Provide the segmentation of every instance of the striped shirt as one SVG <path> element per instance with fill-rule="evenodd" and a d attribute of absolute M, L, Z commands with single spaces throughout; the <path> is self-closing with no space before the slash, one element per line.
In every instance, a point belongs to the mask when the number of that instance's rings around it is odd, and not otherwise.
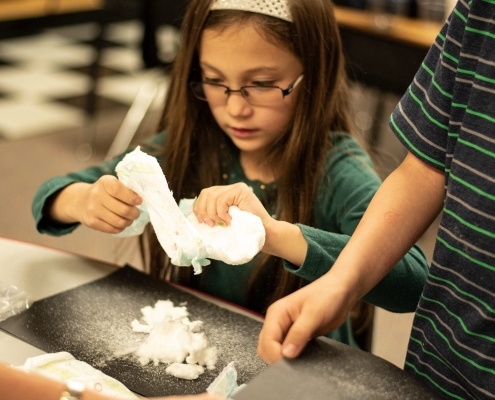
<path fill-rule="evenodd" d="M 460 399 L 495 399 L 495 0 L 460 0 L 440 32 L 407 92 L 391 115 L 390 126 L 407 149 L 427 164 L 445 172 L 445 201 L 429 276 L 416 311 L 405 365 L 405 369 L 436 391 L 441 397 Z"/>

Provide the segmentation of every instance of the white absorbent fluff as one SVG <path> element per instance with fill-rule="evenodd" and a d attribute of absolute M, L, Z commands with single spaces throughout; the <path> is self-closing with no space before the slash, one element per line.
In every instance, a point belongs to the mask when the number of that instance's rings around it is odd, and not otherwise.
<path fill-rule="evenodd" d="M 165 372 L 176 377 L 189 380 L 197 379 L 200 375 L 204 373 L 204 369 L 202 366 L 195 364 L 191 364 L 173 363 L 166 368 Z"/>
<path fill-rule="evenodd" d="M 131 323 L 132 329 L 137 332 L 149 333 L 149 335 L 141 344 L 135 352 L 143 366 L 151 361 L 157 366 L 159 362 L 171 364 L 165 371 L 179 378 L 188 379 L 195 379 L 204 372 L 203 366 L 210 370 L 214 369 L 218 356 L 218 351 L 216 347 L 210 347 L 204 332 L 200 332 L 203 325 L 202 321 L 190 321 L 186 306 L 174 307 L 171 300 L 159 300 L 154 307 L 148 306 L 141 309 L 145 325 L 136 320 Z"/>

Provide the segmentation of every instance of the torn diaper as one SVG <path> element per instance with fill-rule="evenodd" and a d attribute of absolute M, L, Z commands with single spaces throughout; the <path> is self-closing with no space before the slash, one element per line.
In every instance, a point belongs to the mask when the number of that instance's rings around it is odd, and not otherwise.
<path fill-rule="evenodd" d="M 235 205 L 228 208 L 232 219 L 231 225 L 224 227 L 217 226 L 213 227 L 198 222 L 192 210 L 192 205 L 195 199 L 184 199 L 180 201 L 184 212 L 180 209 L 172 195 L 162 170 L 156 158 L 142 152 L 138 146 L 133 152 L 127 154 L 124 158 L 115 168 L 120 181 L 143 198 L 143 203 L 140 207 L 141 215 L 132 225 L 116 236 L 120 237 L 137 235 L 143 232 L 145 226 L 150 220 L 161 245 L 171 260 L 172 264 L 179 266 L 193 266 L 195 275 L 201 273 L 203 267 L 210 264 L 210 259 L 220 260 L 228 264 L 236 265 L 248 262 L 261 250 L 265 241 L 265 231 L 260 218 L 251 213 L 238 209 Z M 149 221 L 146 215 L 146 211 L 149 215 Z"/>

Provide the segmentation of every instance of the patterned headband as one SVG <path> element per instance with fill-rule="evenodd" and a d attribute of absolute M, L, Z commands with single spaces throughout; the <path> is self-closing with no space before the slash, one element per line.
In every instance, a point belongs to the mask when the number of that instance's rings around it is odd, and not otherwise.
<path fill-rule="evenodd" d="M 240 10 L 263 14 L 278 18 L 289 22 L 293 22 L 287 2 L 287 0 L 215 0 L 210 10 Z"/>

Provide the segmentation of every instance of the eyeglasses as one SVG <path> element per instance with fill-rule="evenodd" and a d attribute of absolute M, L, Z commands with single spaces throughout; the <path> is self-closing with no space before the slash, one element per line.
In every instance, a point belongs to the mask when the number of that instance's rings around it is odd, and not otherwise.
<path fill-rule="evenodd" d="M 220 103 L 225 101 L 231 93 L 240 93 L 245 100 L 251 105 L 258 106 L 264 106 L 273 105 L 281 102 L 285 97 L 289 95 L 302 80 L 304 75 L 302 74 L 285 89 L 278 86 L 266 86 L 262 85 L 244 86 L 237 90 L 230 89 L 229 87 L 221 84 L 205 82 L 190 82 L 189 85 L 196 98 L 211 103 Z"/>

